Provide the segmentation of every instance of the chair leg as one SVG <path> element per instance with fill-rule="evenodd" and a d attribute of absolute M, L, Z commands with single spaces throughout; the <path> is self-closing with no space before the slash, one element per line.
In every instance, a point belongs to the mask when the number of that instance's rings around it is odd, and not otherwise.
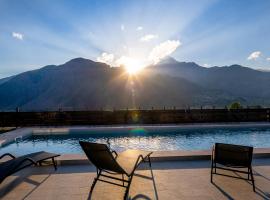
<path fill-rule="evenodd" d="M 97 177 L 95 178 L 93 182 L 91 187 L 89 196 L 91 200 L 92 193 L 97 182 L 97 180 L 98 180 L 101 173 L 101 169 L 98 173 Z"/>
<path fill-rule="evenodd" d="M 57 163 L 56 163 L 54 158 L 52 158 L 52 160 L 55 170 L 57 170 Z M 41 163 L 40 162 L 40 164 L 41 164 Z"/>
<path fill-rule="evenodd" d="M 213 160 L 211 163 L 211 177 L 210 180 L 212 184 L 213 182 Z"/>
<path fill-rule="evenodd" d="M 151 168 L 151 161 L 150 156 L 148 156 L 148 160 L 150 168 Z"/>
<path fill-rule="evenodd" d="M 128 196 L 131 183 L 133 177 L 133 173 L 129 179 L 127 187 L 125 192 L 124 199 L 124 200 L 128 200 Z"/>
<path fill-rule="evenodd" d="M 253 188 L 254 193 L 255 191 L 255 183 L 253 174 L 252 167 L 250 167 L 251 180 L 252 182 Z"/>
<path fill-rule="evenodd" d="M 250 180 L 250 168 L 248 166 L 248 180 Z"/>

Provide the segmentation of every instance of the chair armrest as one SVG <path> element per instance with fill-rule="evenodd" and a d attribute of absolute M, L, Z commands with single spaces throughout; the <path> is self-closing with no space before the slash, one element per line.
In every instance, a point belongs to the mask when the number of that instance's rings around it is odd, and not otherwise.
<path fill-rule="evenodd" d="M 27 158 L 24 159 L 15 166 L 16 169 L 17 167 L 21 169 L 25 168 L 26 167 L 31 165 L 26 165 L 22 167 L 20 167 L 24 162 L 28 161 L 32 162 L 30 163 L 36 165 L 38 164 L 33 160 L 32 159 L 27 157 Z"/>
<path fill-rule="evenodd" d="M 132 175 L 136 169 L 137 168 L 139 164 L 138 164 L 141 160 L 145 160 L 144 159 L 142 155 L 139 155 L 134 166 L 133 170 L 132 171 Z"/>
<path fill-rule="evenodd" d="M 32 159 L 27 157 L 25 160 L 28 160 L 34 164 L 37 164 L 37 162 L 36 162 Z"/>
<path fill-rule="evenodd" d="M 12 159 L 17 158 L 15 156 L 9 153 L 6 153 L 2 155 L 1 154 L 0 159 L 1 159 L 7 156 L 11 157 Z"/>
<path fill-rule="evenodd" d="M 141 160 L 145 160 L 144 159 L 142 155 L 139 155 L 136 161 L 135 167 L 136 166 L 137 168 L 139 161 L 140 163 L 140 158 Z"/>

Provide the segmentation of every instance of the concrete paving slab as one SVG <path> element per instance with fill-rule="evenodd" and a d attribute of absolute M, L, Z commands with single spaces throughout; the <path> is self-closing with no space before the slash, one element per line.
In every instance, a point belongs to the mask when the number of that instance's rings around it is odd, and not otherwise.
<path fill-rule="evenodd" d="M 199 199 L 222 199 L 270 199 L 270 159 L 255 159 L 253 164 L 254 166 L 256 189 L 256 193 L 253 192 L 251 184 L 247 181 L 214 175 L 214 184 L 210 183 L 210 161 L 188 161 L 154 162 L 151 172 L 147 165 L 143 165 L 137 170 L 131 185 L 130 194 L 130 199 Z M 36 167 L 27 168 L 7 178 L 0 186 L 0 199 L 24 199 L 35 200 L 44 199 L 48 200 L 53 199 L 78 199 L 82 200 L 90 198 L 88 197 L 92 181 L 96 175 L 95 168 L 91 165 L 68 165 L 59 167 L 55 172 L 52 166 Z M 124 194 L 123 188 L 101 182 L 98 182 L 93 193 L 92 199 L 122 199 Z"/>

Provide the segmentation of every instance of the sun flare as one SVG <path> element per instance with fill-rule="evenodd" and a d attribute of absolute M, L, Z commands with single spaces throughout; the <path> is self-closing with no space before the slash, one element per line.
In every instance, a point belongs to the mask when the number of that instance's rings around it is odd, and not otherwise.
<path fill-rule="evenodd" d="M 118 62 L 119 62 L 118 64 L 125 67 L 126 71 L 131 75 L 133 75 L 139 73 L 145 66 L 145 64 L 141 61 L 139 59 L 135 59 L 130 57 L 126 57 L 124 56 L 120 58 Z"/>
<path fill-rule="evenodd" d="M 129 64 L 125 66 L 126 71 L 130 74 L 136 74 L 140 71 L 142 70 L 140 69 L 144 68 L 139 65 L 135 64 Z"/>

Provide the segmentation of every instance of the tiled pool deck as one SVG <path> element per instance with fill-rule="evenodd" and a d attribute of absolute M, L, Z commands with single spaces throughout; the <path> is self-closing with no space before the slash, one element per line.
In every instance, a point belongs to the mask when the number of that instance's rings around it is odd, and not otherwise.
<path fill-rule="evenodd" d="M 130 199 L 158 199 L 162 200 L 175 199 L 196 199 L 200 200 L 223 199 L 270 199 L 270 159 L 255 159 L 253 164 L 254 168 L 256 188 L 256 193 L 253 192 L 251 184 L 243 180 L 236 179 L 220 176 L 214 176 L 214 184 L 210 184 L 210 161 L 188 161 L 154 162 L 152 168 L 152 172 L 149 170 L 147 165 L 143 165 L 137 173 L 132 182 L 130 192 Z M 0 186 L 0 199 L 56 199 L 60 200 L 75 199 L 79 199 L 83 200 L 88 199 L 91 184 L 96 174 L 93 166 L 89 165 L 65 165 L 59 167 L 56 173 L 52 166 L 33 167 L 25 169 L 18 173 L 7 178 Z M 98 182 L 93 193 L 92 199 L 110 199 L 114 200 L 123 198 L 124 192 L 122 188 L 104 183 Z"/>

